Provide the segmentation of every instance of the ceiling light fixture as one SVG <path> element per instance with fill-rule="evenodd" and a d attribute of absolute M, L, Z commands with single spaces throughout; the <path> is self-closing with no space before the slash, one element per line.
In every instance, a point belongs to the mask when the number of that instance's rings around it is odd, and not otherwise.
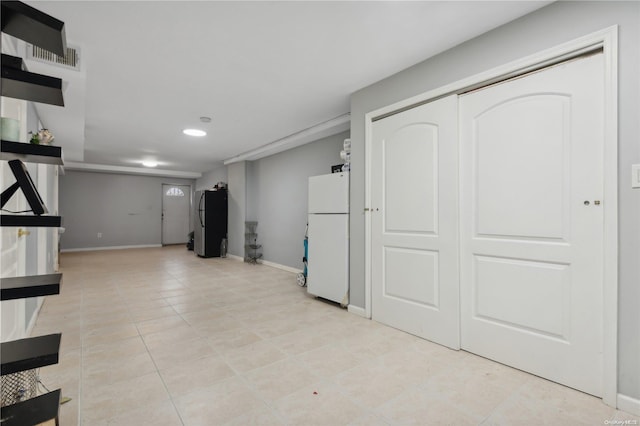
<path fill-rule="evenodd" d="M 206 135 L 206 132 L 202 130 L 196 129 L 184 129 L 183 132 L 185 134 L 191 136 L 201 137 Z"/>
<path fill-rule="evenodd" d="M 142 164 L 143 166 L 148 167 L 155 167 L 159 164 L 157 162 L 153 161 L 143 161 Z"/>
<path fill-rule="evenodd" d="M 201 118 L 200 116 L 200 121 L 204 123 L 208 123 L 211 122 L 211 118 L 206 116 L 202 116 Z"/>

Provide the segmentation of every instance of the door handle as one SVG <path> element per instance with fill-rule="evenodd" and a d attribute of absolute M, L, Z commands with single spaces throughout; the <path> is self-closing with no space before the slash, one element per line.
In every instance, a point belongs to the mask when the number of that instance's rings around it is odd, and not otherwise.
<path fill-rule="evenodd" d="M 23 237 L 21 236 L 26 236 L 30 235 L 30 231 L 20 228 L 19 228 L 17 232 L 18 236 L 18 238 Z"/>

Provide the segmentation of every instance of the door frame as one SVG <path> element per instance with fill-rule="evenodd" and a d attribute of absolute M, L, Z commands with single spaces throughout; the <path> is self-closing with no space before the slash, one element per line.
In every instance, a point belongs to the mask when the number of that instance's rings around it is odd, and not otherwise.
<path fill-rule="evenodd" d="M 175 186 L 189 186 L 189 232 L 193 231 L 193 202 L 194 190 L 192 184 L 182 183 L 166 183 L 164 182 L 160 184 L 161 194 L 161 221 L 160 225 L 161 229 L 161 238 L 160 245 L 163 246 L 164 236 L 165 231 L 164 230 L 164 185 Z"/>
<path fill-rule="evenodd" d="M 602 50 L 605 67 L 604 74 L 604 138 L 603 169 L 604 211 L 603 270 L 603 322 L 603 378 L 602 399 L 604 403 L 613 407 L 617 407 L 618 304 L 618 153 L 618 26 L 615 25 L 463 79 L 378 109 L 365 114 L 365 300 L 364 314 L 368 318 L 372 318 L 371 255 L 371 220 L 372 122 L 451 94 L 459 94 L 536 70 L 542 69 L 592 51 Z"/>

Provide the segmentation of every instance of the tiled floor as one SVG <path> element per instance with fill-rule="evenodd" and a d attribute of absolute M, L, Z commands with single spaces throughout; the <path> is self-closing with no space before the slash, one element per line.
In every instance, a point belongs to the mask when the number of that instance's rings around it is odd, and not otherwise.
<path fill-rule="evenodd" d="M 106 425 L 292 425 L 467 425 L 605 424 L 606 420 L 630 420 L 629 424 L 640 424 L 640 418 L 607 407 L 598 399 L 461 351 L 453 351 L 354 315 L 335 306 L 310 297 L 296 283 L 294 274 L 262 265 L 252 266 L 230 259 L 199 259 L 183 247 L 74 253 L 62 254 L 61 262 L 64 275 L 61 295 L 47 297 L 33 335 L 62 331 L 61 363 L 41 369 L 41 378 L 50 389 L 59 387 L 73 400 L 62 406 L 61 425 L 101 426 Z"/>

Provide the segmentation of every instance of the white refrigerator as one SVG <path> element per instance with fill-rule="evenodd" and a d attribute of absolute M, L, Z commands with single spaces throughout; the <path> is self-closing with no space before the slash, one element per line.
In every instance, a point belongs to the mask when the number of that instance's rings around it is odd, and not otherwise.
<path fill-rule="evenodd" d="M 340 303 L 343 307 L 348 304 L 349 272 L 349 176 L 346 172 L 309 177 L 308 200 L 308 239 L 307 290 L 309 294 Z"/>

